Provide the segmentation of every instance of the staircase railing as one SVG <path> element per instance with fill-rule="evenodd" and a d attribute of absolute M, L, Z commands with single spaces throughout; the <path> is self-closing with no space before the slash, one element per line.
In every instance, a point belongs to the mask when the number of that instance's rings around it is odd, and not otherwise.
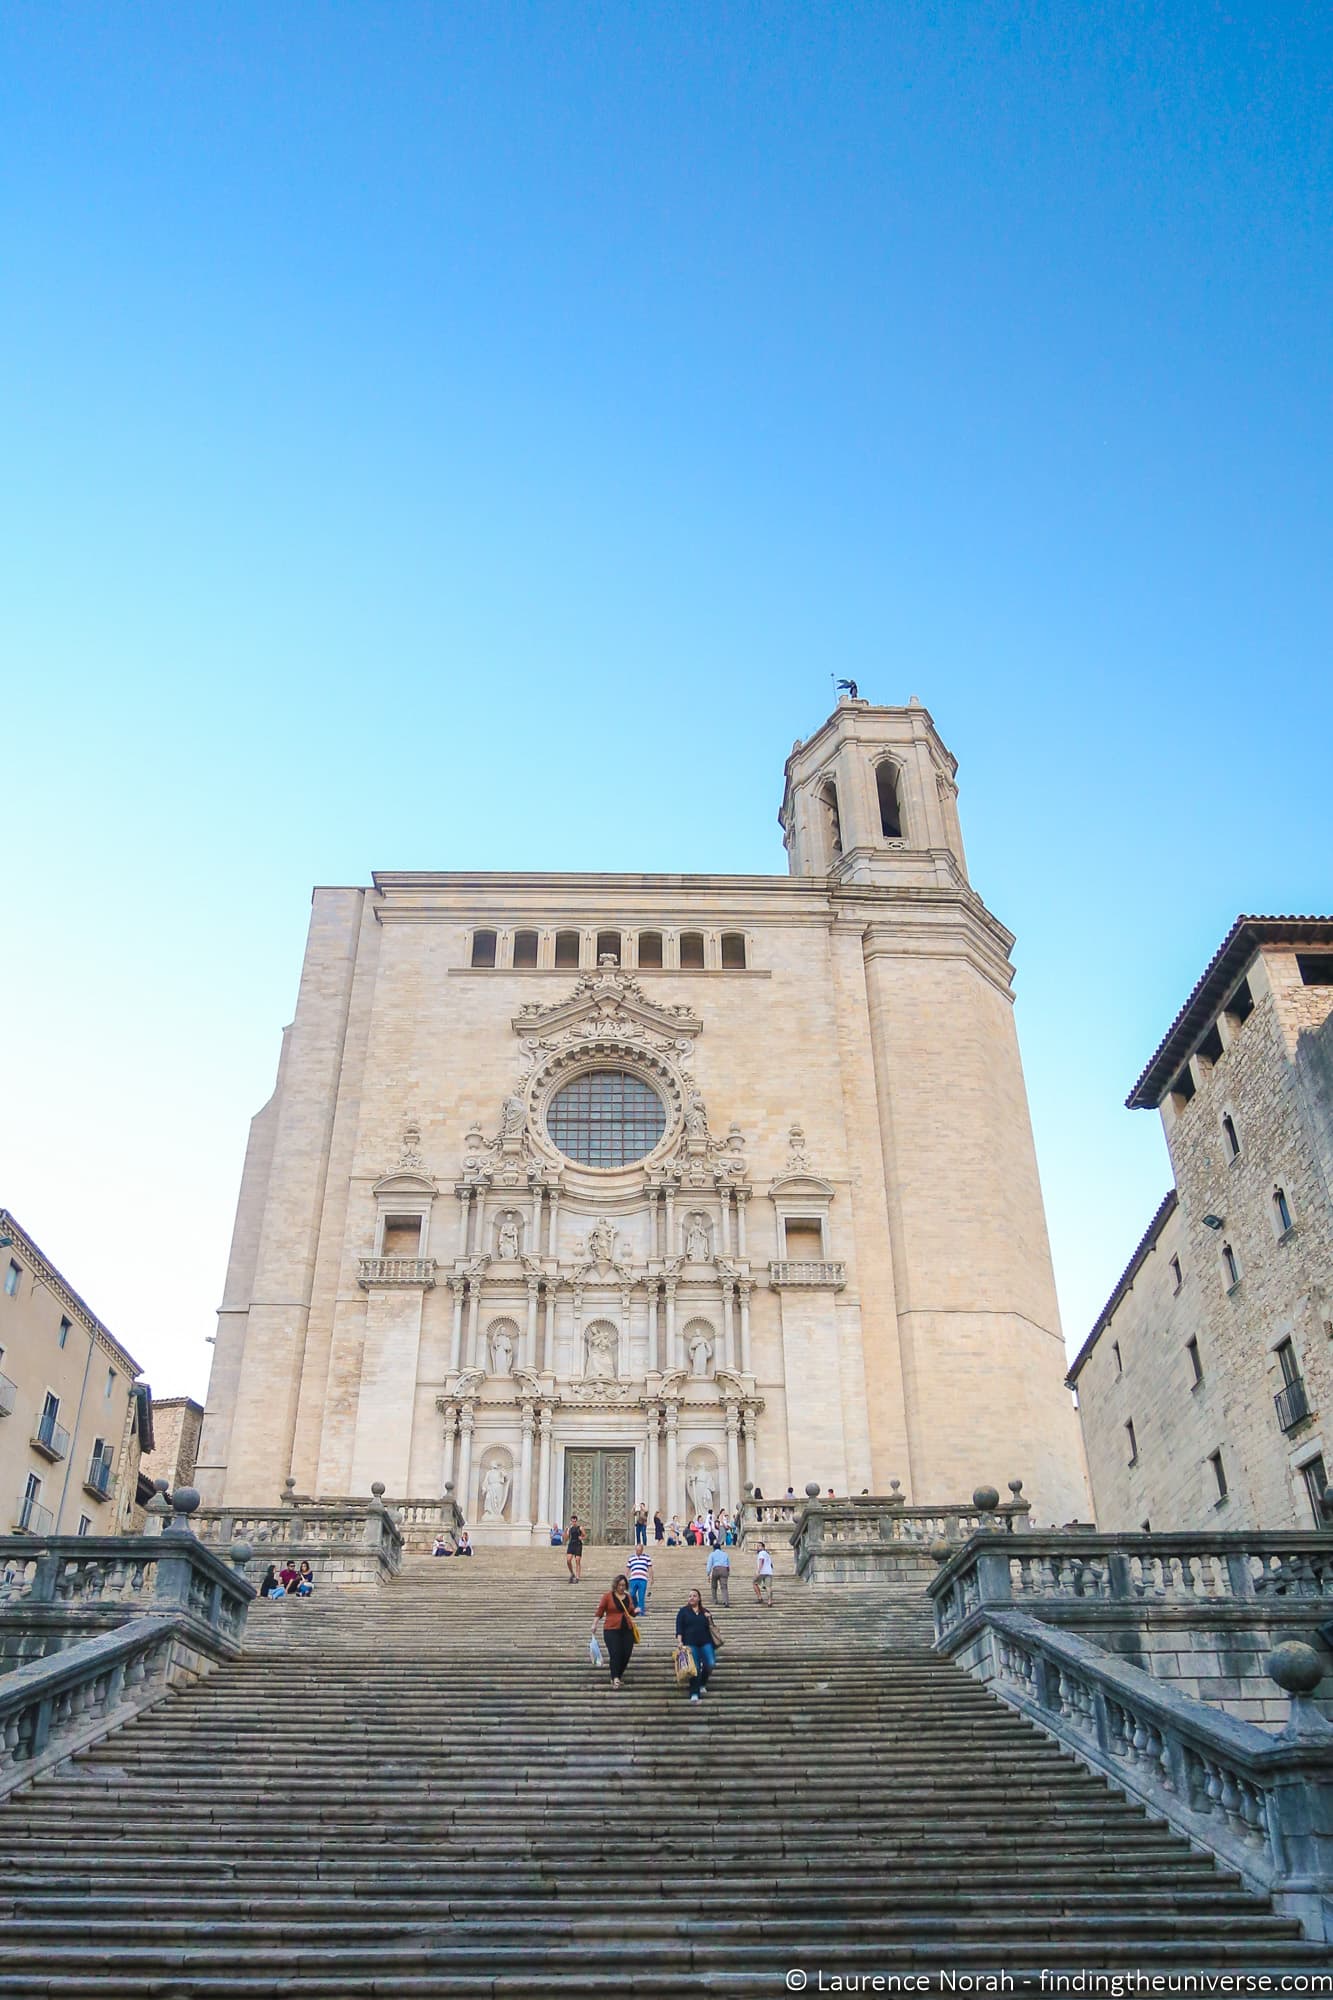
<path fill-rule="evenodd" d="M 270 1509 L 200 1508 L 194 1518 L 195 1531 L 206 1546 L 225 1546 L 238 1538 L 252 1545 L 262 1564 L 279 1559 L 309 1561 L 317 1586 L 352 1587 L 375 1585 L 392 1579 L 402 1570 L 403 1536 L 383 1498 L 383 1484 L 375 1482 L 371 1499 L 353 1498 L 316 1501 L 291 1493 Z"/>
<path fill-rule="evenodd" d="M 995 1530 L 1011 1536 L 1025 1530 L 1031 1506 L 1022 1496 L 1022 1481 L 1010 1481 L 1011 1500 L 1000 1506 L 995 1489 L 978 1489 L 985 1506 L 975 1496 L 972 1504 L 921 1506 L 908 1504 L 900 1493 L 820 1498 L 813 1494 L 801 1503 L 789 1535 L 795 1553 L 797 1574 L 810 1581 L 870 1581 L 877 1575 L 891 1576 L 928 1569 L 930 1555 L 944 1545 L 960 1547 L 982 1530 Z M 751 1503 L 747 1503 L 742 1522 L 747 1523 Z"/>
<path fill-rule="evenodd" d="M 1333 1729 L 1310 1699 L 1323 1667 L 1310 1647 L 1294 1642 L 1269 1654 L 1269 1673 L 1290 1698 L 1288 1726 L 1277 1735 L 1192 1699 L 1075 1633 L 1053 1627 L 1026 1612 L 987 1607 L 978 1614 L 966 1664 L 997 1696 L 1040 1727 L 1073 1755 L 1235 1870 L 1251 1889 L 1273 1897 L 1276 1907 L 1299 1920 L 1308 1938 L 1333 1941 Z"/>

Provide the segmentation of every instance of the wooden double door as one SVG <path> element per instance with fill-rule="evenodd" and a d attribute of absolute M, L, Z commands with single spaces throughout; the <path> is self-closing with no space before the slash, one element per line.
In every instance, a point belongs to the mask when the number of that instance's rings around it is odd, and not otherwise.
<path fill-rule="evenodd" d="M 634 1450 L 598 1448 L 594 1449 L 566 1449 L 564 1460 L 564 1524 L 577 1513 L 586 1541 L 591 1544 L 620 1544 L 627 1547 L 633 1540 L 634 1476 Z"/>

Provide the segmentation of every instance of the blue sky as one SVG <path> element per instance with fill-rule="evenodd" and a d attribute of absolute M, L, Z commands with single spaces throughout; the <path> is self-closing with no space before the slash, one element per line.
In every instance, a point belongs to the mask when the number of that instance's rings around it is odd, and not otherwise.
<path fill-rule="evenodd" d="M 203 1390 L 248 1116 L 267 1096 L 298 973 L 311 883 L 366 880 L 373 866 L 780 871 L 781 763 L 850 673 L 873 700 L 923 699 L 957 757 L 972 880 L 1017 938 L 1019 1018 L 1070 1347 L 1084 1335 L 1168 1181 L 1156 1120 L 1121 1109 L 1124 1094 L 1237 910 L 1329 910 L 1331 19 L 1319 5 L 766 4 L 164 6 L 16 0 L 0 16 L 1 828 L 6 866 L 0 1193 L 168 1393 Z"/>

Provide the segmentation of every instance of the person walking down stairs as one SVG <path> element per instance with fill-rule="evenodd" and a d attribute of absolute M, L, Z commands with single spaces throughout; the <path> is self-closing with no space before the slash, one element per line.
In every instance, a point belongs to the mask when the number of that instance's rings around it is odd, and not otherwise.
<path fill-rule="evenodd" d="M 633 1548 L 626 1565 L 633 1610 L 639 1616 L 645 1611 L 648 1595 L 651 1588 L 653 1563 L 645 1545 Z"/>
<path fill-rule="evenodd" d="M 566 1559 L 570 1583 L 581 1581 L 581 1566 L 584 1543 L 583 1532 L 576 1513 L 571 1517 L 566 1536 Z"/>
<path fill-rule="evenodd" d="M 622 1686 L 638 1633 L 633 1614 L 628 1577 L 622 1573 L 615 1578 L 609 1590 L 600 1599 L 595 1612 L 592 1633 L 594 1639 L 598 1638 L 598 1627 L 602 1627 L 606 1645 L 612 1689 L 619 1690 Z"/>
<path fill-rule="evenodd" d="M 710 1585 L 712 1601 L 716 1604 L 720 1601 L 723 1606 L 729 1608 L 730 1557 L 725 1545 L 719 1544 L 711 1548 L 706 1564 L 706 1575 Z"/>
<path fill-rule="evenodd" d="M 713 1624 L 703 1605 L 701 1592 L 697 1588 L 690 1590 L 686 1604 L 676 1613 L 676 1638 L 694 1654 L 697 1671 L 688 1681 L 687 1692 L 691 1702 L 697 1702 L 704 1693 L 716 1660 Z"/>

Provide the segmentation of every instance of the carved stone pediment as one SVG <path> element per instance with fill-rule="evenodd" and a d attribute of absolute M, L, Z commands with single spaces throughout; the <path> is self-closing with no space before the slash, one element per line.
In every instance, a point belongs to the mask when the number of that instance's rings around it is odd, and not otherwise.
<path fill-rule="evenodd" d="M 434 1179 L 423 1172 L 401 1167 L 373 1183 L 371 1193 L 377 1199 L 392 1198 L 420 1200 L 434 1198 L 437 1192 L 437 1185 Z"/>
<path fill-rule="evenodd" d="M 620 1380 L 586 1379 L 581 1381 L 564 1383 L 557 1387 L 556 1401 L 563 1406 L 573 1408 L 600 1408 L 633 1405 L 643 1400 L 643 1385 Z"/>
<path fill-rule="evenodd" d="M 548 1006 L 534 1001 L 523 1006 L 511 1024 L 518 1035 L 546 1039 L 563 1035 L 590 1022 L 594 1032 L 635 1029 L 639 1034 L 658 1034 L 672 1041 L 680 1037 L 693 1037 L 701 1032 L 702 1024 L 687 1006 L 665 1007 L 646 998 L 637 980 L 615 968 L 602 968 L 579 979 L 568 999 Z"/>

